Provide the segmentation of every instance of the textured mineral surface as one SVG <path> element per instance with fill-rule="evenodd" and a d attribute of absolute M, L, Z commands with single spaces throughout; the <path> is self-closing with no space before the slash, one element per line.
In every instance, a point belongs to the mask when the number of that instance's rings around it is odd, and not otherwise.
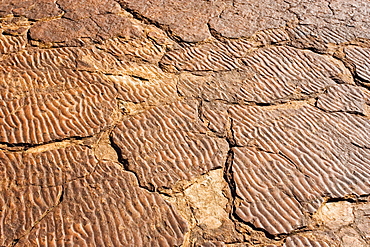
<path fill-rule="evenodd" d="M 242 246 L 273 247 L 370 247 L 370 0 L 360 0 L 72 0 L 0 0 L 0 247 L 57 246 L 200 247 Z"/>

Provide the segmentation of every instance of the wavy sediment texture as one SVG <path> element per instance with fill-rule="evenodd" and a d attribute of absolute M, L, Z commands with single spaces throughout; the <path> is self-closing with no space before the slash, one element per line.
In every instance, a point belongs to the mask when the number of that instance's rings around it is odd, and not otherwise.
<path fill-rule="evenodd" d="M 119 154 L 126 164 L 129 170 L 133 171 L 138 176 L 140 185 L 152 189 L 164 187 L 168 188 L 176 182 L 180 180 L 187 180 L 205 173 L 209 170 L 222 167 L 225 163 L 228 146 L 226 140 L 207 135 L 207 129 L 199 119 L 197 114 L 197 102 L 193 101 L 181 101 L 153 108 L 135 116 L 129 117 L 121 123 L 117 125 L 113 132 L 112 140 L 119 150 Z"/>
<path fill-rule="evenodd" d="M 247 41 L 239 40 L 241 41 L 233 41 L 221 42 L 217 41 L 200 45 L 182 48 L 178 50 L 167 52 L 160 62 L 161 66 L 171 71 L 221 71 L 234 69 L 243 66 L 239 58 L 250 52 L 252 45 Z"/>
<path fill-rule="evenodd" d="M 156 193 L 149 193 L 145 190 L 138 188 L 134 176 L 117 168 L 117 164 L 100 164 L 95 173 L 85 178 L 68 183 L 65 187 L 64 201 L 41 221 L 30 234 L 22 239 L 19 244 L 25 246 L 35 245 L 54 246 L 74 245 L 83 246 L 177 246 L 183 242 L 183 236 L 187 229 L 186 224 L 176 212 Z"/>
<path fill-rule="evenodd" d="M 62 186 L 45 187 L 22 184 L 22 181 L 14 180 L 16 178 L 21 178 L 22 174 L 15 174 L 18 170 L 22 168 L 22 158 L 17 155 L 7 154 L 0 150 L 0 160 L 1 166 L 0 171 L 1 175 L 0 200 L 0 246 L 10 246 L 15 241 L 24 235 L 28 233 L 33 226 L 49 209 L 57 204 L 62 193 Z M 36 179 L 34 175 L 32 179 Z"/>
<path fill-rule="evenodd" d="M 96 160 L 91 150 L 84 147 L 74 146 L 67 148 L 32 154 L 18 153 L 2 153 L 2 162 L 7 162 L 7 167 L 3 177 L 11 184 L 9 188 L 2 191 L 2 198 L 7 206 L 0 213 L 2 224 L 1 245 L 9 245 L 15 238 L 20 246 L 32 246 L 36 245 L 51 246 L 77 245 L 82 246 L 103 246 L 108 244 L 116 246 L 171 246 L 180 245 L 187 230 L 186 224 L 178 214 L 156 193 L 150 193 L 138 187 L 136 179 L 131 173 L 124 171 L 118 164 L 110 162 L 100 162 Z M 16 184 L 15 178 L 20 179 L 24 174 L 28 174 L 31 170 L 30 182 L 35 185 L 23 184 Z M 53 177 L 49 177 L 53 170 L 57 170 Z"/>
<path fill-rule="evenodd" d="M 339 80 L 343 83 L 351 83 L 352 76 L 342 64 L 327 56 L 321 56 L 312 52 L 286 47 L 276 47 L 270 48 L 262 49 L 242 59 L 247 68 L 251 68 L 252 71 L 256 71 L 254 79 L 257 84 L 263 84 L 265 91 L 255 92 L 262 97 L 270 91 L 269 86 L 281 93 L 273 96 L 279 98 L 283 98 L 295 91 L 298 93 L 309 94 L 313 93 L 326 86 L 333 83 L 333 79 Z"/>
<path fill-rule="evenodd" d="M 291 236 L 293 237 L 288 237 L 286 241 L 283 246 L 284 247 L 321 247 L 338 246 L 332 242 L 330 243 L 322 241 L 318 240 L 320 241 L 313 240 L 309 238 L 302 236 Z"/>
<path fill-rule="evenodd" d="M 129 63 L 128 61 L 120 61 L 112 55 L 104 51 L 102 51 L 93 46 L 86 46 L 81 48 L 75 47 L 69 47 L 45 49 L 28 48 L 22 52 L 12 54 L 2 61 L 2 67 L 9 68 L 16 70 L 33 70 L 49 68 L 50 69 L 57 70 L 70 69 L 82 71 L 96 72 L 100 72 L 104 74 L 113 74 L 126 71 Z"/>
<path fill-rule="evenodd" d="M 47 214 L 49 210 L 58 204 L 63 193 L 63 187 L 65 183 L 90 174 L 98 163 L 89 148 L 77 146 L 69 148 L 60 149 L 37 153 L 13 152 L 0 151 L 0 158 L 1 167 L 0 174 L 0 182 L 2 185 L 0 189 L 1 197 L 1 206 L 0 217 L 1 221 L 0 234 L 0 245 L 9 246 L 15 240 L 21 238 L 32 230 L 33 226 Z"/>
<path fill-rule="evenodd" d="M 19 186 L 12 186 L 8 188 L 0 190 L 0 203 L 1 207 L 0 218 L 0 223 L 2 227 L 0 229 L 0 244 L 3 246 L 10 246 L 20 238 L 29 232 L 30 229 L 47 213 L 49 209 L 55 206 L 58 202 L 63 190 L 61 186 L 55 187 L 45 188 L 34 186 L 21 187 Z"/>
<path fill-rule="evenodd" d="M 370 72 L 369 74 L 370 68 L 370 63 L 368 57 L 369 59 L 370 53 L 370 48 L 352 47 L 348 47 L 344 49 L 345 54 L 346 54 L 345 58 L 348 59 L 349 62 L 354 65 L 355 70 L 356 74 L 359 78 L 369 84 L 370 80 Z"/>
<path fill-rule="evenodd" d="M 326 49 L 328 44 L 334 44 L 338 45 L 349 42 L 356 39 L 361 38 L 369 38 L 368 34 L 367 34 L 369 27 L 361 29 L 356 29 L 348 25 L 346 26 L 335 24 L 330 24 L 322 25 L 315 22 L 311 24 L 299 25 L 298 24 L 295 28 L 288 30 L 293 45 L 300 48 L 313 48 L 318 50 L 325 51 L 324 46 Z"/>
<path fill-rule="evenodd" d="M 251 83 L 241 88 L 240 97 L 247 101 L 262 102 L 270 102 L 275 99 L 285 99 L 293 98 L 297 95 L 307 95 L 315 93 L 327 86 L 335 83 L 335 79 L 345 83 L 352 83 L 350 73 L 342 66 L 339 63 L 328 57 L 318 55 L 314 53 L 286 47 L 277 47 L 271 48 L 263 49 L 243 59 L 247 71 L 253 75 L 251 80 L 260 86 L 255 86 Z"/>
<path fill-rule="evenodd" d="M 222 136 L 227 136 L 227 132 L 230 128 L 229 129 L 230 121 L 227 111 L 229 107 L 229 106 L 220 102 L 214 101 L 216 102 L 202 102 L 201 109 L 201 117 L 202 121 L 206 124 L 209 129 L 217 134 L 217 135 Z"/>
<path fill-rule="evenodd" d="M 285 28 L 274 28 L 272 29 L 268 29 L 260 31 L 254 34 L 251 38 L 259 44 L 262 45 L 281 44 L 286 43 L 290 41 L 290 38 L 289 34 Z"/>
<path fill-rule="evenodd" d="M 281 46 L 277 47 L 262 48 L 241 58 L 244 65 L 235 70 L 224 72 L 211 72 L 202 76 L 183 73 L 180 78 L 178 89 L 182 95 L 192 97 L 200 97 L 208 101 L 217 100 L 223 100 L 228 102 L 237 103 L 253 102 L 256 103 L 267 103 L 286 102 L 293 99 L 307 98 L 311 94 L 322 92 L 326 87 L 340 83 L 354 84 L 351 74 L 341 63 L 330 57 L 316 54 L 310 51 L 304 51 L 293 48 Z"/>
<path fill-rule="evenodd" d="M 226 71 L 240 68 L 243 64 L 240 58 L 245 57 L 257 49 L 257 46 L 285 41 L 289 39 L 285 30 L 281 29 L 270 29 L 272 30 L 267 30 L 256 33 L 251 39 L 222 40 L 222 41 L 215 40 L 210 43 L 202 43 L 183 47 L 166 53 L 160 62 L 160 65 L 164 68 L 170 71 Z"/>
<path fill-rule="evenodd" d="M 233 171 L 237 193 L 243 200 L 240 206 L 236 208 L 236 214 L 245 221 L 253 223 L 256 227 L 265 229 L 272 234 L 288 233 L 296 229 L 306 226 L 306 213 L 314 213 L 323 201 L 323 197 L 342 198 L 348 195 L 367 195 L 370 191 L 369 176 L 366 172 L 369 168 L 369 133 L 370 123 L 367 119 L 344 113 L 325 113 L 307 104 L 297 109 L 280 109 L 264 111 L 257 107 L 245 107 L 237 106 L 230 109 L 236 144 L 245 148 L 234 148 L 234 154 Z"/>
<path fill-rule="evenodd" d="M 1 96 L 2 102 L 0 108 L 0 141 L 12 144 L 21 143 L 38 144 L 75 136 L 84 137 L 93 135 L 111 126 L 114 120 L 114 114 L 118 106 L 117 98 L 124 101 L 136 102 L 153 101 L 167 98 L 176 94 L 175 80 L 152 65 L 137 65 L 138 68 L 130 68 L 127 62 L 121 62 L 109 54 L 95 49 L 60 48 L 40 51 L 33 49 L 13 55 L 2 61 L 0 79 Z"/>
<path fill-rule="evenodd" d="M 86 47 L 79 48 L 73 47 L 67 48 L 58 48 L 42 50 L 31 48 L 21 53 L 12 54 L 12 55 L 3 60 L 1 66 L 4 73 L 10 70 L 14 73 L 20 73 L 26 71 L 26 75 L 35 71 L 33 74 L 35 75 L 32 81 L 32 86 L 49 86 L 48 84 L 38 85 L 39 82 L 35 76 L 47 76 L 42 74 L 45 70 L 49 73 L 67 70 L 86 72 L 95 73 L 102 75 L 127 75 L 141 77 L 149 81 L 157 78 L 161 75 L 163 77 L 156 80 L 169 80 L 169 76 L 164 74 L 156 65 L 137 63 L 127 60 L 121 60 L 109 53 L 98 49 L 92 46 L 88 46 Z M 63 78 L 58 78 L 62 82 L 52 81 L 43 83 L 60 84 L 64 82 Z M 14 81 L 8 86 L 3 81 L 2 85 L 9 87 L 13 85 Z M 27 85 L 21 85 L 27 89 Z M 12 82 L 11 78 L 7 78 Z"/>
<path fill-rule="evenodd" d="M 235 212 L 243 221 L 252 223 L 256 227 L 264 229 L 273 234 L 290 232 L 296 228 L 300 228 L 306 224 L 300 203 L 285 190 L 285 186 L 290 187 L 290 183 L 300 185 L 302 184 L 300 177 L 295 174 L 293 165 L 286 161 L 278 155 L 261 152 L 246 148 L 233 148 L 234 158 L 232 171 L 234 175 L 234 179 L 236 186 L 236 191 L 237 195 L 242 197 L 243 200 L 237 208 Z M 300 188 L 306 195 L 319 196 L 315 193 L 311 191 L 307 192 L 304 185 Z M 295 182 L 288 182 L 293 180 Z"/>
<path fill-rule="evenodd" d="M 1 122 L 0 133 L 0 142 L 5 142 L 11 144 L 23 143 L 38 144 L 71 137 L 75 136 L 86 137 L 97 133 L 110 126 L 113 122 L 113 112 L 117 105 L 115 100 L 116 92 L 113 86 L 106 85 L 97 83 L 103 79 L 97 75 L 91 75 L 83 73 L 72 73 L 73 78 L 67 78 L 71 75 L 69 73 L 51 73 L 51 76 L 46 76 L 45 80 L 50 81 L 54 79 L 59 82 L 63 80 L 56 79 L 61 75 L 65 75 L 64 79 L 67 81 L 76 81 L 80 84 L 86 85 L 79 85 L 69 89 L 64 89 L 48 92 L 42 92 L 37 88 L 31 88 L 22 95 L 12 87 L 3 92 L 3 98 L 0 109 Z M 35 78 L 43 79 L 36 74 L 30 73 Z M 26 86 L 32 87 L 31 83 Z M 63 88 L 63 84 L 58 86 Z M 23 83 L 27 83 L 26 79 Z"/>
<path fill-rule="evenodd" d="M 347 1 L 313 1 L 304 0 L 300 1 L 289 1 L 291 12 L 297 15 L 299 25 L 292 29 L 293 37 L 294 39 L 298 38 L 309 39 L 315 39 L 324 44 L 338 44 L 343 43 L 361 38 L 369 39 L 369 16 L 368 12 L 369 6 L 369 1 L 357 1 L 353 0 Z M 329 22 L 325 20 L 330 20 Z"/>
<path fill-rule="evenodd" d="M 354 112 L 364 114 L 365 112 L 366 97 L 363 92 L 363 88 L 351 85 L 336 85 L 328 88 L 326 93 L 319 96 L 317 101 L 316 106 L 326 111 L 333 112 L 339 111 L 348 112 Z"/>
<path fill-rule="evenodd" d="M 369 1 L 283 0 L 272 1 L 232 0 L 193 1 L 171 0 L 103 0 L 98 2 L 93 0 L 7 0 L 0 4 L 0 246 L 247 246 L 332 246 L 369 244 L 370 144 L 369 98 Z"/>
<path fill-rule="evenodd" d="M 118 97 L 120 100 L 135 103 L 147 103 L 150 105 L 157 105 L 164 102 L 176 100 L 177 98 L 177 93 L 176 88 L 177 78 L 173 75 L 167 73 L 163 73 L 158 67 L 148 64 L 143 65 L 137 64 L 131 64 L 132 67 L 127 69 L 127 75 L 107 75 L 107 77 L 115 86 L 118 93 Z"/>
<path fill-rule="evenodd" d="M 42 152 L 38 152 L 34 153 L 27 150 L 26 152 L 11 152 L 1 151 L 0 157 L 2 168 L 0 172 L 1 180 L 1 184 L 9 186 L 14 183 L 18 186 L 24 187 L 29 186 L 51 187 L 60 186 L 67 182 L 87 175 L 91 173 L 97 164 L 94 156 L 89 148 L 80 146 L 72 146 L 67 148 L 63 148 Z M 55 148 L 58 148 L 57 144 L 55 144 Z M 78 166 L 75 164 L 81 164 Z"/>
<path fill-rule="evenodd" d="M 84 137 L 92 135 L 111 125 L 113 121 L 112 116 L 117 104 L 115 100 L 116 90 L 113 85 L 109 85 L 101 75 L 76 71 L 67 67 L 73 67 L 75 57 L 73 50 L 67 48 L 42 51 L 31 50 L 9 56 L 1 65 L 1 96 L 2 100 L 1 107 L 1 122 L 0 141 L 12 144 L 21 143 L 38 144 L 76 136 Z"/>
<path fill-rule="evenodd" d="M 6 54 L 17 52 L 25 48 L 27 43 L 27 38 L 24 36 L 16 36 L 4 35 L 0 35 L 0 56 Z"/>
<path fill-rule="evenodd" d="M 139 38 L 128 41 L 122 38 L 115 38 L 108 40 L 104 41 L 103 44 L 98 46 L 99 48 L 108 52 L 118 58 L 122 59 L 133 58 L 140 59 L 146 62 L 153 63 L 158 63 L 166 51 L 165 52 L 166 45 L 170 45 L 172 42 L 166 39 L 165 35 L 154 33 L 159 36 L 158 39 L 163 39 L 158 41 L 141 38 Z"/>

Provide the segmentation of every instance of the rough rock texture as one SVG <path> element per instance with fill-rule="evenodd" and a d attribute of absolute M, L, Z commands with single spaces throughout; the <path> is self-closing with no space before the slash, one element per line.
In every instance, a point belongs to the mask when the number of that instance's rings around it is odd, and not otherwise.
<path fill-rule="evenodd" d="M 267 1 L 245 0 L 101 0 L 1 0 L 0 5 L 0 246 L 197 246 L 339 247 L 370 246 L 370 3 L 366 0 L 287 0 Z"/>
<path fill-rule="evenodd" d="M 236 208 L 235 213 L 246 222 L 252 222 L 256 227 L 265 229 L 272 234 L 288 233 L 307 225 L 308 220 L 305 215 L 314 213 L 324 201 L 324 197 L 335 198 L 341 198 L 351 194 L 358 196 L 370 193 L 369 150 L 362 146 L 369 147 L 369 135 L 370 121 L 345 113 L 326 113 L 305 104 L 296 109 L 287 109 L 261 110 L 261 107 L 231 107 L 230 114 L 234 120 L 233 125 L 234 134 L 238 147 L 233 148 L 234 158 L 232 169 L 234 176 L 237 195 L 243 200 Z"/>
<path fill-rule="evenodd" d="M 119 158 L 122 162 L 127 164 L 127 169 L 132 170 L 138 177 L 141 185 L 153 189 L 160 187 L 170 188 L 175 182 L 183 180 L 188 180 L 214 169 L 223 167 L 225 163 L 228 150 L 228 144 L 225 139 L 214 137 L 207 135 L 207 129 L 198 117 L 197 109 L 198 107 L 196 102 L 190 101 L 186 103 L 180 101 L 175 103 L 156 107 L 131 117 L 116 126 L 113 131 L 112 142 L 117 148 L 119 153 Z"/>

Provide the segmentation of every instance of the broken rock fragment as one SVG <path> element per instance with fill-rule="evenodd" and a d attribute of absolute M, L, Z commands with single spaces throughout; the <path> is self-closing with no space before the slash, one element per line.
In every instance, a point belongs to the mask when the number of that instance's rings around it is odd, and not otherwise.
<path fill-rule="evenodd" d="M 2 177 L 11 185 L 6 190 L 2 189 L 0 218 L 7 223 L 1 226 L 1 245 L 10 245 L 15 238 L 15 244 L 22 246 L 46 245 L 50 246 L 71 245 L 85 246 L 110 244 L 116 246 L 171 246 L 180 245 L 187 230 L 186 222 L 177 214 L 175 210 L 156 193 L 150 193 L 138 186 L 135 176 L 131 173 L 123 170 L 118 163 L 107 161 L 97 161 L 91 149 L 84 147 L 72 146 L 66 148 L 37 153 L 15 155 L 1 152 L 2 158 L 1 163 L 7 165 Z M 21 174 L 15 174 L 18 166 L 22 166 L 25 171 L 31 171 L 32 175 L 31 180 Z M 50 174 L 54 174 L 55 178 L 49 178 Z"/>
<path fill-rule="evenodd" d="M 152 1 L 148 4 L 148 2 L 144 0 L 121 0 L 119 1 L 123 8 L 150 20 L 153 22 L 163 26 L 168 27 L 173 35 L 178 37 L 185 42 L 199 42 L 211 38 L 211 34 L 207 24 L 210 19 L 218 15 L 222 10 L 224 8 L 231 5 L 232 1 L 227 0 L 223 1 L 216 0 L 211 2 L 205 1 L 185 1 L 176 0 L 162 1 L 158 0 Z"/>
<path fill-rule="evenodd" d="M 366 96 L 365 95 L 362 88 L 350 85 L 335 85 L 328 88 L 326 93 L 319 96 L 316 105 L 320 108 L 326 111 L 330 111 L 334 112 L 336 111 L 351 112 L 363 114 L 365 113 Z"/>
<path fill-rule="evenodd" d="M 180 180 L 187 180 L 191 178 L 205 173 L 212 169 L 223 167 L 225 163 L 228 150 L 228 144 L 226 140 L 208 134 L 208 130 L 198 117 L 197 108 L 199 104 L 195 101 L 180 101 L 174 103 L 152 108 L 135 116 L 130 116 L 123 120 L 114 130 L 112 140 L 118 152 L 122 162 L 132 171 L 138 176 L 141 185 L 151 189 L 155 189 L 163 187 L 169 188 L 175 183 Z"/>
<path fill-rule="evenodd" d="M 320 207 L 324 197 L 341 198 L 350 195 L 362 196 L 369 193 L 369 174 L 366 172 L 369 168 L 368 130 L 370 122 L 365 118 L 344 113 L 326 113 L 308 105 L 304 105 L 295 109 L 281 109 L 263 110 L 258 107 L 232 107 L 230 111 L 233 122 L 234 137 L 238 146 L 245 146 L 233 148 L 234 158 L 232 167 L 236 189 L 236 194 L 243 199 L 235 212 L 241 219 L 267 231 L 272 234 L 288 233 L 308 225 L 307 213 L 313 213 Z"/>
<path fill-rule="evenodd" d="M 239 60 L 244 64 L 227 71 L 196 73 L 196 68 L 192 74 L 188 73 L 181 73 L 178 89 L 183 96 L 202 98 L 208 101 L 221 100 L 233 103 L 264 103 L 269 104 L 310 97 L 310 95 L 323 91 L 326 87 L 340 83 L 353 84 L 352 74 L 339 62 L 328 56 L 321 55 L 308 51 L 304 51 L 293 48 L 281 46 L 277 47 L 262 48 L 246 55 Z"/>
<path fill-rule="evenodd" d="M 369 11 L 369 0 L 266 0 L 100 0 L 0 0 L 0 246 L 15 247 L 42 246 L 174 246 L 191 247 L 205 246 L 310 247 L 370 247 L 370 170 Z"/>
<path fill-rule="evenodd" d="M 349 47 L 344 50 L 346 55 L 345 57 L 354 68 L 356 74 L 359 78 L 361 80 L 365 82 L 365 83 L 369 83 L 370 79 L 369 68 L 370 68 L 370 64 L 368 59 L 370 52 L 370 48 L 353 47 Z"/>

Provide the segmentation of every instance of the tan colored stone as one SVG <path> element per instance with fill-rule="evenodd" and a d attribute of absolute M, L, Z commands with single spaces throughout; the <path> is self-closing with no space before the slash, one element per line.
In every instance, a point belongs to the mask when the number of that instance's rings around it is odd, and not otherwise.
<path fill-rule="evenodd" d="M 338 229 L 343 227 L 349 225 L 354 222 L 353 207 L 351 203 L 345 201 L 341 201 L 339 202 L 332 202 L 324 203 L 324 205 L 316 212 L 314 217 L 324 225 L 331 229 Z"/>

